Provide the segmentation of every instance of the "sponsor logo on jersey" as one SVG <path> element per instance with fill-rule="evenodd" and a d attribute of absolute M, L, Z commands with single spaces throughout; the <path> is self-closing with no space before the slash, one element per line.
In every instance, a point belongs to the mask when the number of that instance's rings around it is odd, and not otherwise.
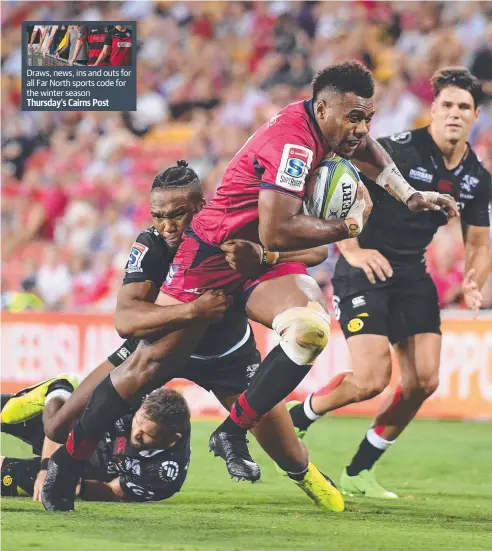
<path fill-rule="evenodd" d="M 206 290 L 203 288 L 189 288 L 191 289 L 186 289 L 182 292 L 195 294 L 197 295 L 201 295 L 204 294 Z"/>
<path fill-rule="evenodd" d="M 132 47 L 132 43 L 130 42 L 118 42 L 117 45 L 117 47 L 124 48 L 130 48 Z"/>
<path fill-rule="evenodd" d="M 396 133 L 390 136 L 390 139 L 395 142 L 402 144 L 406 144 L 410 142 L 412 138 L 412 135 L 410 131 L 406 131 L 404 132 Z"/>
<path fill-rule="evenodd" d="M 451 181 L 447 180 L 444 180 L 440 179 L 438 185 L 438 191 L 441 193 L 451 193 L 453 185 Z"/>
<path fill-rule="evenodd" d="M 366 302 L 364 296 L 359 296 L 352 299 L 352 304 L 354 308 L 362 307 L 366 305 Z"/>
<path fill-rule="evenodd" d="M 163 480 L 167 480 L 174 481 L 178 477 L 179 471 L 179 464 L 174 461 L 164 461 L 159 469 L 159 477 Z"/>
<path fill-rule="evenodd" d="M 139 452 L 139 456 L 140 455 L 144 457 L 149 458 L 154 456 L 166 450 L 157 449 L 159 450 L 143 450 Z"/>
<path fill-rule="evenodd" d="M 306 177 L 310 169 L 313 157 L 313 152 L 309 149 L 305 147 L 293 144 L 286 144 L 283 149 L 282 155 L 275 183 L 279 186 L 292 191 L 301 192 L 304 187 Z"/>
<path fill-rule="evenodd" d="M 143 259 L 149 248 L 142 244 L 135 241 L 131 249 L 126 269 L 126 273 L 132 273 L 143 272 L 141 265 Z"/>
<path fill-rule="evenodd" d="M 354 318 L 348 322 L 347 327 L 348 331 L 352 333 L 358 332 L 359 331 L 363 328 L 364 324 L 364 323 L 361 319 L 357 318 Z"/>
<path fill-rule="evenodd" d="M 165 280 L 165 284 L 166 286 L 170 286 L 174 277 L 178 271 L 179 265 L 171 265 Z"/>
<path fill-rule="evenodd" d="M 475 177 L 469 175 L 465 175 L 462 180 L 460 185 L 462 190 L 467 191 L 465 192 L 471 193 L 472 189 L 476 187 L 479 183 L 479 179 Z"/>
<path fill-rule="evenodd" d="M 418 167 L 415 169 L 411 169 L 409 172 L 409 177 L 416 180 L 423 181 L 429 183 L 431 182 L 433 178 L 432 174 L 428 173 L 426 169 L 422 167 Z"/>

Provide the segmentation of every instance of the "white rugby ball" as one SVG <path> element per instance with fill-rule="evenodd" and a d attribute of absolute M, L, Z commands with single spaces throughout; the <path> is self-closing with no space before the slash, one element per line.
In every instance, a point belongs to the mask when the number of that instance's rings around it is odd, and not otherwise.
<path fill-rule="evenodd" d="M 358 184 L 360 180 L 359 174 L 355 166 L 349 161 L 335 154 L 329 154 L 316 168 L 308 179 L 306 187 L 306 195 L 304 201 L 304 214 L 327 220 L 340 220 L 345 219 L 356 198 Z"/>

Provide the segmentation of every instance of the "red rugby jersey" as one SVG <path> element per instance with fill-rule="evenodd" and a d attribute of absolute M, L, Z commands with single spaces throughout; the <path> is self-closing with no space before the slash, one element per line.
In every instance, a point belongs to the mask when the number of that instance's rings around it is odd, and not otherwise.
<path fill-rule="evenodd" d="M 125 27 L 124 30 L 119 30 L 115 27 L 112 31 L 107 34 L 103 45 L 111 47 L 109 59 L 111 66 L 132 66 L 132 29 Z"/>
<path fill-rule="evenodd" d="M 193 218 L 192 227 L 197 236 L 208 244 L 218 245 L 233 237 L 259 242 L 258 227 L 258 199 L 261 188 L 295 196 L 301 199 L 304 197 L 306 180 L 311 171 L 319 164 L 329 149 L 315 120 L 311 100 L 305 100 L 288 105 L 254 133 L 232 159 L 228 166 L 214 198 Z"/>

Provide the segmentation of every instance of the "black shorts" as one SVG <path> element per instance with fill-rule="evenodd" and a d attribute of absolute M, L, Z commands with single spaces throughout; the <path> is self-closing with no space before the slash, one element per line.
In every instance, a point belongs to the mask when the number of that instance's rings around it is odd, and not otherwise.
<path fill-rule="evenodd" d="M 432 279 L 425 269 L 425 264 L 410 265 L 405 268 L 394 268 L 394 275 L 385 282 L 377 280 L 375 284 L 370 283 L 362 270 L 349 266 L 342 256 L 338 262 L 332 282 L 334 287 L 333 307 L 346 339 L 359 334 L 372 334 L 386 336 L 392 344 L 402 341 L 409 337 L 423 333 L 441 334 L 440 327 L 441 322 L 437 291 Z"/>
<path fill-rule="evenodd" d="M 13 497 L 24 496 L 33 496 L 34 485 L 40 466 L 41 457 L 35 457 L 27 459 L 21 459 L 5 457 L 2 464 L 1 471 L 1 495 Z"/>
<path fill-rule="evenodd" d="M 260 355 L 257 349 L 252 330 L 248 325 L 249 335 L 243 344 L 236 349 L 218 356 L 209 356 L 203 357 L 192 355 L 179 376 L 195 383 L 205 389 L 221 396 L 241 393 L 248 387 L 250 379 L 256 371 L 261 361 Z M 129 339 L 107 359 L 116 367 L 122 364 L 125 359 L 136 350 L 139 340 Z"/>

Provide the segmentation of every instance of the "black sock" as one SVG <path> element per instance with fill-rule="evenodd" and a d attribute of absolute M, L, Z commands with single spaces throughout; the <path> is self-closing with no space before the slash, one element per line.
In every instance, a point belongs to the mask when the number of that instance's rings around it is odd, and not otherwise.
<path fill-rule="evenodd" d="M 46 395 L 47 397 L 49 393 L 50 393 L 56 390 L 60 389 L 68 391 L 69 393 L 73 393 L 74 389 L 73 385 L 67 380 L 65 379 L 59 379 L 50 384 L 47 390 Z"/>
<path fill-rule="evenodd" d="M 298 473 L 293 473 L 287 472 L 288 477 L 296 481 L 302 481 L 304 478 L 308 470 L 309 464 L 302 472 Z"/>
<path fill-rule="evenodd" d="M 370 443 L 365 436 L 351 462 L 347 467 L 347 474 L 350 476 L 356 476 L 362 471 L 371 469 L 375 463 L 386 450 L 377 448 Z"/>
<path fill-rule="evenodd" d="M 245 393 L 245 397 L 250 407 L 259 415 L 264 415 L 285 398 L 295 389 L 310 371 L 311 366 L 301 366 L 292 361 L 285 353 L 279 344 L 278 344 L 267 356 L 251 380 L 248 388 Z"/>
<path fill-rule="evenodd" d="M 89 460 L 97 446 L 99 441 L 106 431 L 110 429 L 115 421 L 129 411 L 129 406 L 116 390 L 113 385 L 110 376 L 107 376 L 96 388 L 80 420 L 71 432 L 67 441 L 66 446 L 69 453 L 77 459 L 85 460 Z"/>
<path fill-rule="evenodd" d="M 308 418 L 305 413 L 304 408 L 304 403 L 300 403 L 290 409 L 290 415 L 295 427 L 301 430 L 307 430 L 314 421 Z"/>

